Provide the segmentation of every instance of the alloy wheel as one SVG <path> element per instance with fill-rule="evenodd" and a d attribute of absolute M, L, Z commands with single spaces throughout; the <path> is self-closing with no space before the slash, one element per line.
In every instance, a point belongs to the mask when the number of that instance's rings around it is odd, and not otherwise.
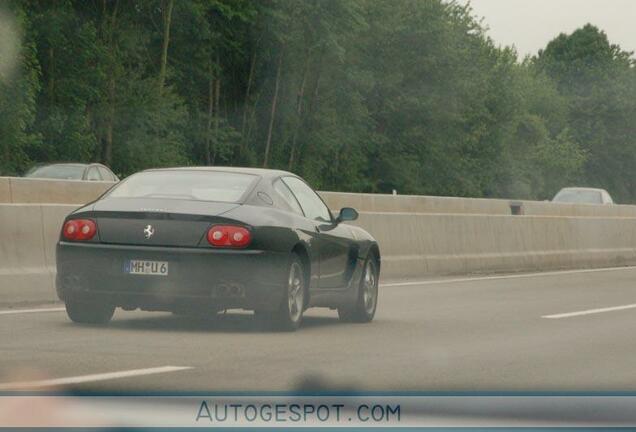
<path fill-rule="evenodd" d="M 363 278 L 363 301 L 365 309 L 368 314 L 372 314 L 376 306 L 378 292 L 377 277 L 376 278 L 375 264 L 373 260 L 368 260 L 365 268 L 365 272 Z"/>
<path fill-rule="evenodd" d="M 302 314 L 304 305 L 304 288 L 302 268 L 299 263 L 293 262 L 291 266 L 288 281 L 288 308 L 291 322 L 297 322 L 300 318 Z"/>

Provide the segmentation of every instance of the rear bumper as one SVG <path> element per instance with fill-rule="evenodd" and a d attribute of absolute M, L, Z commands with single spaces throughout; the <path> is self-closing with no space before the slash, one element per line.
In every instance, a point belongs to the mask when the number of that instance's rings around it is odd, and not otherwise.
<path fill-rule="evenodd" d="M 56 284 L 58 297 L 62 300 L 94 300 L 107 302 L 125 308 L 140 308 L 148 310 L 186 310 L 194 308 L 214 308 L 219 309 L 236 308 L 272 310 L 278 307 L 283 297 L 288 261 L 288 254 L 257 250 L 224 250 L 199 248 L 150 247 L 59 242 L 57 246 L 57 273 Z M 168 275 L 132 275 L 124 272 L 124 263 L 130 259 L 138 260 L 165 261 L 169 263 Z"/>

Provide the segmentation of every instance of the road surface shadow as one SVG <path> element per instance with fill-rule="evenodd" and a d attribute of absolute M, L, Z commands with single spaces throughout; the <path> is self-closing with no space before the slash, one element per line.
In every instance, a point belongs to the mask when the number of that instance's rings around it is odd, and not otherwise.
<path fill-rule="evenodd" d="M 167 315 L 154 315 L 150 312 L 147 317 L 126 318 L 125 316 L 116 317 L 106 326 L 112 329 L 127 330 L 164 331 L 172 331 L 236 333 L 278 332 L 273 328 L 261 325 L 251 313 L 233 313 L 221 314 L 215 318 L 207 318 Z M 318 328 L 337 325 L 341 324 L 337 317 L 311 316 L 305 316 L 300 331 L 304 329 Z"/>

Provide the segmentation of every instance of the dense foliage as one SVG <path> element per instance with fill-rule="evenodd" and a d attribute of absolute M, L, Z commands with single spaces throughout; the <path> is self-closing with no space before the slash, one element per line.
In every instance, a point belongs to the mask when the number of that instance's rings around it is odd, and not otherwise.
<path fill-rule="evenodd" d="M 123 175 L 148 167 L 193 164 L 274 166 L 300 173 L 320 189 L 467 196 L 547 198 L 564 185 L 604 186 L 621 201 L 636 201 L 636 78 L 632 56 L 609 42 L 603 32 L 590 25 L 552 40 L 536 57 L 519 60 L 514 50 L 495 46 L 468 7 L 440 0 L 6 0 L 0 13 L 0 146 L 0 172 L 5 175 L 23 172 L 32 163 L 50 161 L 102 161 Z"/>

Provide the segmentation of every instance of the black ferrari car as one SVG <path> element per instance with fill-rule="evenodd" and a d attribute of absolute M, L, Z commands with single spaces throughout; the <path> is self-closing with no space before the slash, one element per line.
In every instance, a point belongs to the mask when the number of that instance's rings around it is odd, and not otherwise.
<path fill-rule="evenodd" d="M 57 247 L 57 294 L 65 304 L 68 315 L 73 322 L 97 324 L 109 322 L 117 306 L 126 310 L 171 311 L 177 314 L 214 314 L 227 309 L 253 309 L 257 318 L 282 329 L 293 330 L 300 325 L 304 310 L 311 306 L 337 309 L 341 321 L 368 322 L 373 319 L 377 306 L 380 253 L 377 242 L 364 229 L 341 222 L 354 220 L 359 216 L 353 208 L 343 208 L 335 218 L 320 197 L 298 176 L 285 171 L 245 168 L 189 167 L 147 170 L 128 177 L 95 201 L 71 213 L 64 221 Z"/>

